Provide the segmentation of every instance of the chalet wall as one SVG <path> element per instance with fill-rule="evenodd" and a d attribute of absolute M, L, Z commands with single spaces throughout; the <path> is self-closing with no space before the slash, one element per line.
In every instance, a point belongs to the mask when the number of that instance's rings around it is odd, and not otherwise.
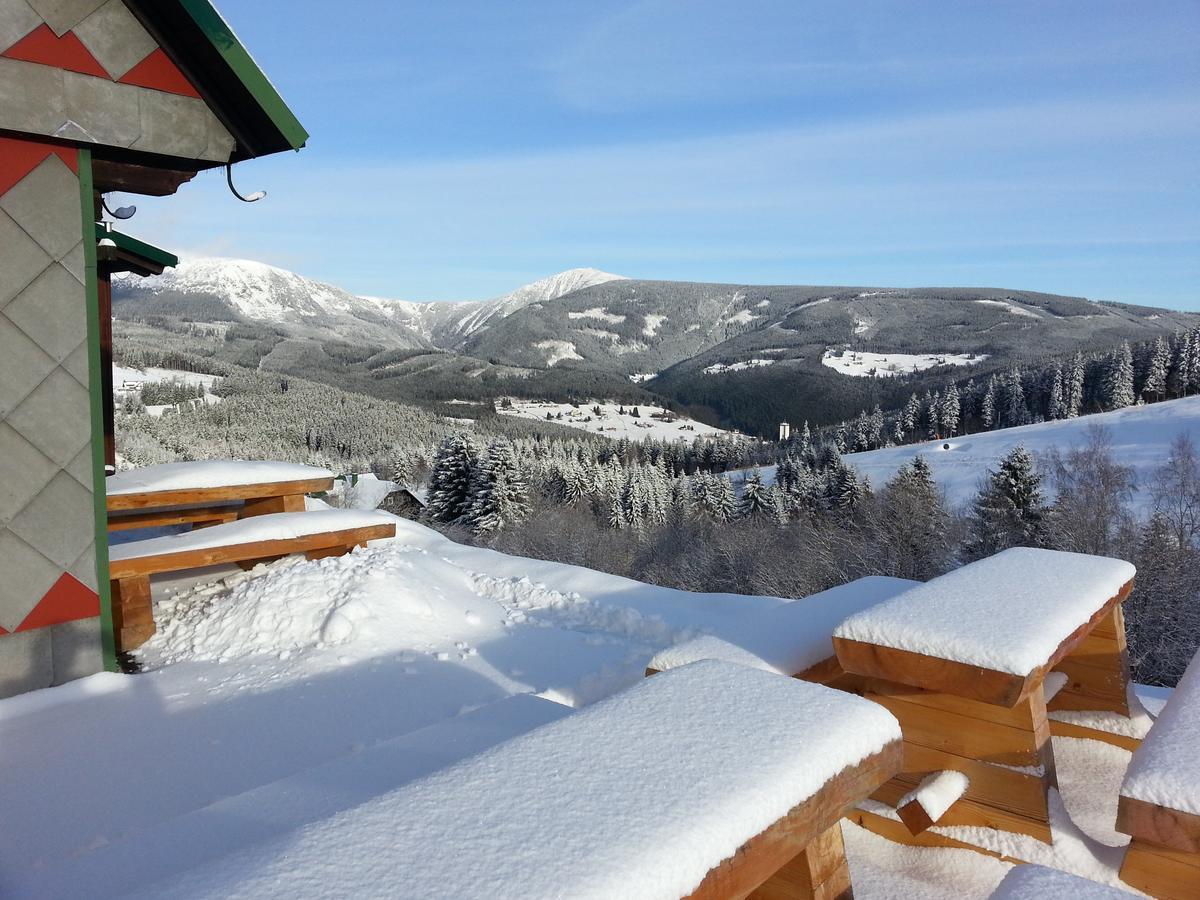
<path fill-rule="evenodd" d="M 95 554 L 91 401 L 89 393 L 88 335 L 79 159 L 78 150 L 31 141 L 0 138 L 0 576 L 0 697 L 52 685 L 98 671 L 103 667 Z"/>
<path fill-rule="evenodd" d="M 215 162 L 227 162 L 235 141 L 187 79 L 120 0 L 0 0 L 0 128 L 72 141 Z"/>

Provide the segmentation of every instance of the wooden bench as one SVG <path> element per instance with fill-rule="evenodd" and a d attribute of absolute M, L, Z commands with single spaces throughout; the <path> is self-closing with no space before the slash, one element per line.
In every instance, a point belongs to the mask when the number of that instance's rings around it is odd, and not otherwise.
<path fill-rule="evenodd" d="M 844 812 L 890 777 L 900 764 L 900 731 L 893 717 L 877 706 L 846 694 L 761 671 L 712 660 L 670 671 L 431 775 L 254 849 L 250 863 L 245 853 L 212 861 L 165 886 L 167 893 L 219 895 L 234 882 L 244 894 L 360 896 L 389 892 L 412 897 L 493 898 L 612 897 L 653 899 L 851 897 L 839 823 Z"/>
<path fill-rule="evenodd" d="M 853 820 L 896 841 L 937 846 L 949 845 L 927 829 L 934 824 L 980 826 L 1025 834 L 1052 843 L 1048 791 L 1057 785 L 1043 680 L 1050 672 L 1064 672 L 1066 684 L 1060 691 L 1074 708 L 1119 709 L 1129 681 L 1120 604 L 1131 590 L 1134 570 L 1130 564 L 1100 557 L 1017 548 L 961 568 L 848 618 L 834 632 L 836 659 L 805 674 L 813 680 L 867 697 L 890 709 L 900 720 L 906 742 L 903 771 L 872 798 L 893 807 L 911 795 L 928 775 L 945 770 L 959 772 L 969 780 L 964 792 L 935 823 L 913 816 L 909 826 L 869 811 L 856 811 Z"/>
<path fill-rule="evenodd" d="M 1194 658 L 1141 746 L 1134 752 L 1122 786 L 1118 806 L 1116 829 L 1132 837 L 1119 872 L 1122 880 L 1133 887 L 1159 898 L 1200 898 L 1200 655 Z"/>
<path fill-rule="evenodd" d="M 325 469 L 289 463 L 241 461 L 197 461 L 166 464 L 121 472 L 106 479 L 107 505 L 110 531 L 185 524 L 202 527 L 270 513 L 304 511 L 306 495 L 329 490 L 333 485 L 333 474 Z"/>
<path fill-rule="evenodd" d="M 319 510 L 307 512 L 282 512 L 216 525 L 202 530 L 116 545 L 110 548 L 110 572 L 114 626 L 118 650 L 127 651 L 142 645 L 155 631 L 149 576 L 221 564 L 269 561 L 301 552 L 311 559 L 343 554 L 367 542 L 395 536 L 394 519 L 375 511 Z"/>

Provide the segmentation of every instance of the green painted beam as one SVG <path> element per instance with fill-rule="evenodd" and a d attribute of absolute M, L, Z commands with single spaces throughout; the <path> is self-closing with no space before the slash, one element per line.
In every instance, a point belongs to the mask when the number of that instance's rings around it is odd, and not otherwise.
<path fill-rule="evenodd" d="M 208 0 L 176 0 L 203 33 L 292 148 L 299 151 L 310 136 L 219 13 Z"/>
<path fill-rule="evenodd" d="M 100 598 L 102 657 L 107 671 L 118 671 L 109 572 L 105 461 L 104 456 L 104 417 L 101 387 L 103 383 L 100 338 L 96 227 L 94 219 L 94 198 L 91 150 L 83 147 L 78 152 L 78 170 L 83 244 L 90 405 L 95 558 L 98 594 Z"/>
<path fill-rule="evenodd" d="M 100 223 L 94 223 L 94 239 L 98 241 L 106 238 L 112 240 L 116 246 L 120 249 L 165 267 L 176 267 L 179 261 L 177 256 L 131 236 L 114 230 L 108 230 Z"/>

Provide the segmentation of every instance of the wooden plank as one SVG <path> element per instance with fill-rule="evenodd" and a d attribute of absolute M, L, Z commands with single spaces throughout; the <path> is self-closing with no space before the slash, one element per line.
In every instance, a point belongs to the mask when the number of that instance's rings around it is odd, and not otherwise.
<path fill-rule="evenodd" d="M 959 825 L 991 828 L 1028 835 L 1046 843 L 1052 843 L 1052 834 L 1049 823 L 966 799 L 959 799 L 937 824 L 946 827 Z M 895 778 L 873 793 L 871 798 L 894 808 L 913 787 L 911 783 Z"/>
<path fill-rule="evenodd" d="M 1100 619 L 1092 630 L 1091 635 L 1100 638 L 1119 640 L 1124 646 L 1126 638 L 1125 626 L 1122 607 L 1118 604 L 1112 608 L 1111 612 Z"/>
<path fill-rule="evenodd" d="M 176 170 L 125 162 L 120 162 L 93 157 L 93 182 L 97 192 L 106 193 L 115 191 L 153 196 L 167 196 L 175 193 L 182 184 L 192 179 L 197 173 L 193 170 Z"/>
<path fill-rule="evenodd" d="M 119 513 L 108 517 L 108 532 L 145 528 L 190 524 L 197 526 L 235 521 L 241 509 L 235 505 L 172 510 Z"/>
<path fill-rule="evenodd" d="M 917 786 L 925 773 L 947 769 L 962 772 L 969 780 L 965 799 L 1040 821 L 1049 822 L 1048 789 L 1057 785 L 1052 766 L 1041 776 L 958 756 L 938 750 L 906 742 L 903 770 L 896 778 L 911 788 Z"/>
<path fill-rule="evenodd" d="M 1083 709 L 1113 711 L 1125 716 L 1129 716 L 1128 693 L 1128 666 L 1124 655 L 1120 654 L 1110 658 L 1106 666 L 1093 665 L 1070 657 L 1063 659 L 1053 669 L 1067 676 L 1068 682 L 1050 702 L 1049 709 Z"/>
<path fill-rule="evenodd" d="M 1200 815 L 1193 814 L 1121 795 L 1119 799 L 1116 826 L 1118 831 L 1165 848 L 1196 855 L 1200 864 Z"/>
<path fill-rule="evenodd" d="M 831 681 L 828 686 L 864 696 L 882 695 L 906 702 L 976 719 L 1016 728 L 1034 730 L 1046 717 L 1046 708 L 1043 695 L 1039 692 L 1031 692 L 1026 699 L 1011 707 L 998 706 L 952 694 L 927 690 L 922 688 L 881 679 L 851 674 L 845 674 Z"/>
<path fill-rule="evenodd" d="M 1141 739 L 1112 733 L 1054 719 L 1049 719 L 1049 725 L 1052 736 L 1087 739 L 1100 741 L 1133 752 L 1141 745 Z"/>
<path fill-rule="evenodd" d="M 333 477 L 326 477 L 283 482 L 276 482 L 197 489 L 154 491 L 108 495 L 106 499 L 108 512 L 171 506 L 200 505 L 233 500 L 253 500 L 262 498 L 309 494 L 329 490 L 333 485 Z"/>
<path fill-rule="evenodd" d="M 381 524 L 277 540 L 267 540 L 112 561 L 110 565 L 110 578 L 119 579 L 140 575 L 169 572 L 248 560 L 259 560 L 332 547 L 351 547 L 367 541 L 395 536 L 395 525 Z"/>
<path fill-rule="evenodd" d="M 281 495 L 247 500 L 242 508 L 241 518 L 284 512 L 305 512 L 305 500 L 304 493 Z"/>
<path fill-rule="evenodd" d="M 807 848 L 784 866 L 762 885 L 749 895 L 750 900 L 791 900 L 798 897 L 827 898 L 851 897 L 851 882 L 839 820 L 809 844 Z"/>
<path fill-rule="evenodd" d="M 148 575 L 110 582 L 111 594 L 111 605 L 116 646 L 118 652 L 127 652 L 140 646 L 154 634 L 156 628 L 153 618 L 150 583 Z"/>
<path fill-rule="evenodd" d="M 1043 749 L 1049 742 L 1049 728 L 1044 721 L 1038 729 L 1015 728 L 932 707 L 915 704 L 884 694 L 863 695 L 891 711 L 900 722 L 905 741 L 975 760 L 1019 766 L 1042 765 L 1045 755 Z"/>
<path fill-rule="evenodd" d="M 1008 862 L 1021 863 L 1026 861 L 1001 854 L 995 851 L 949 837 L 934 831 L 926 831 L 916 835 L 910 834 L 902 822 L 866 810 L 854 809 L 846 816 L 851 822 L 893 842 L 916 847 L 961 849 L 968 850 Z"/>
<path fill-rule="evenodd" d="M 729 857 L 710 870 L 699 886 L 688 896 L 694 900 L 739 900 L 748 896 L 803 851 L 841 818 L 843 814 L 898 771 L 903 757 L 901 741 L 894 741 L 858 764 L 848 767 L 825 783 L 821 789 L 764 831 L 741 846 Z"/>
<path fill-rule="evenodd" d="M 852 640 L 835 636 L 833 641 L 839 661 L 847 672 L 916 686 L 978 700 L 1005 707 L 1012 707 L 1030 691 L 1030 678 L 909 651 Z"/>
<path fill-rule="evenodd" d="M 1200 896 L 1200 865 L 1192 854 L 1185 854 L 1158 847 L 1139 838 L 1134 838 L 1126 851 L 1119 874 L 1123 882 L 1154 897 L 1166 900 L 1197 900 Z"/>
<path fill-rule="evenodd" d="M 937 824 L 919 802 L 914 798 L 906 802 L 902 802 L 896 807 L 898 815 L 911 834 L 920 834 Z"/>
<path fill-rule="evenodd" d="M 843 668 L 848 672 L 912 685 L 1006 707 L 1014 706 L 1036 688 L 1040 690 L 1044 674 L 1064 658 L 1103 621 L 1114 618 L 1114 608 L 1129 595 L 1133 584 L 1131 579 L 1087 620 L 1064 639 L 1046 661 L 1024 676 L 904 650 L 852 640 L 835 636 L 833 640 L 836 654 Z"/>

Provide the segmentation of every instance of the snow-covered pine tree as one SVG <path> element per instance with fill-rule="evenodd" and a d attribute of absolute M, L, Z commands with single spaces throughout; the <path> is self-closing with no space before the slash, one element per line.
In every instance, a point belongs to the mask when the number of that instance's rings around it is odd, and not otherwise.
<path fill-rule="evenodd" d="M 1073 355 L 1069 369 L 1064 375 L 1064 401 L 1063 410 L 1064 418 L 1070 419 L 1078 417 L 1082 413 L 1084 396 L 1085 368 L 1082 355 L 1078 352 Z"/>
<path fill-rule="evenodd" d="M 1123 342 L 1121 347 L 1109 355 L 1104 366 L 1103 381 L 1101 389 L 1102 401 L 1106 410 L 1113 410 L 1127 407 L 1135 404 L 1133 362 L 1132 355 L 1128 342 Z"/>
<path fill-rule="evenodd" d="M 1164 337 L 1160 335 L 1153 343 L 1148 357 L 1146 375 L 1142 388 L 1142 396 L 1151 402 L 1161 400 L 1166 391 L 1168 369 L 1170 361 L 1170 349 Z"/>
<path fill-rule="evenodd" d="M 971 532 L 966 544 L 968 555 L 974 559 L 980 559 L 1013 546 L 1039 546 L 1042 542 L 1042 523 L 1045 513 L 1041 482 L 1032 454 L 1022 446 L 1017 446 L 1004 457 L 995 471 L 990 472 L 973 504 L 970 526 Z"/>
<path fill-rule="evenodd" d="M 755 468 L 747 478 L 736 508 L 736 518 L 764 520 L 769 519 L 777 520 L 779 515 L 777 500 L 770 489 L 763 483 L 760 471 Z"/>
<path fill-rule="evenodd" d="M 960 425 L 961 405 L 959 392 L 955 384 L 951 383 L 942 398 L 940 412 L 941 434 L 945 437 L 954 437 L 958 432 Z"/>
<path fill-rule="evenodd" d="M 424 514 L 433 521 L 445 524 L 455 523 L 464 519 L 471 509 L 473 476 L 479 455 L 478 447 L 468 435 L 456 435 L 445 440 L 439 448 L 431 472 L 428 499 Z"/>
<path fill-rule="evenodd" d="M 530 510 L 527 487 L 510 444 L 505 441 L 496 441 L 490 444 L 473 474 L 471 507 L 466 520 L 473 533 L 482 534 L 497 531 L 507 526 L 521 522 L 528 517 Z"/>
<path fill-rule="evenodd" d="M 993 373 L 989 380 L 980 405 L 980 417 L 985 429 L 990 430 L 996 426 L 997 420 L 997 401 L 998 389 L 996 377 Z"/>
<path fill-rule="evenodd" d="M 900 420 L 903 426 L 903 431 L 906 436 L 913 436 L 918 426 L 920 420 L 921 406 L 921 402 L 914 391 L 910 396 L 903 409 Z"/>
<path fill-rule="evenodd" d="M 1065 405 L 1063 371 L 1060 365 L 1056 362 L 1053 366 L 1049 391 L 1047 413 L 1049 420 L 1059 420 L 1065 418 Z"/>

